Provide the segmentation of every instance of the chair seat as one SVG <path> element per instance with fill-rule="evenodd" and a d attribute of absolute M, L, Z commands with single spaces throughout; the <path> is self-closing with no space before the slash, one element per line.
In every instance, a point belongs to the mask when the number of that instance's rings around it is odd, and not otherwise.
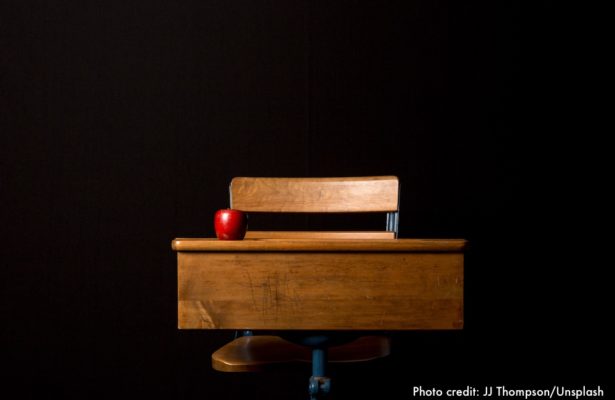
<path fill-rule="evenodd" d="M 313 361 L 310 347 L 304 346 L 290 342 L 278 336 L 257 335 L 240 337 L 225 345 L 212 354 L 212 365 L 215 370 L 226 372 L 245 372 L 262 371 L 282 364 Z M 338 363 L 367 361 L 387 356 L 390 352 L 390 338 L 383 336 L 363 336 L 351 342 L 337 346 L 333 346 L 328 349 L 328 361 Z"/>

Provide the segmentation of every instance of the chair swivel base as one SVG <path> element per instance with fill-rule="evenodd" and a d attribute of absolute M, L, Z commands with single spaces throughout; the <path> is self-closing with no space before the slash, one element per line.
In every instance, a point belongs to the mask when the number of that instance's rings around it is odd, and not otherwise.
<path fill-rule="evenodd" d="M 289 363 L 306 362 L 312 362 L 312 375 L 309 381 L 309 387 L 310 400 L 321 399 L 330 392 L 331 382 L 325 375 L 326 362 L 341 363 L 368 361 L 387 356 L 390 352 L 390 338 L 383 336 L 362 336 L 348 343 L 340 344 L 326 336 L 319 335 L 303 337 L 299 342 L 304 345 L 286 340 L 278 336 L 258 335 L 246 335 L 238 338 L 222 347 L 212 354 L 212 365 L 215 370 L 226 372 L 247 372 L 269 370 Z"/>

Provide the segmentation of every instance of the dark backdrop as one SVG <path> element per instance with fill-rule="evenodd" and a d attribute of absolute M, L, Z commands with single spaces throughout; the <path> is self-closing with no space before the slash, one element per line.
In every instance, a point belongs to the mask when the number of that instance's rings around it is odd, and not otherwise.
<path fill-rule="evenodd" d="M 231 338 L 231 332 L 181 331 L 176 330 L 176 264 L 169 244 L 174 237 L 213 236 L 212 213 L 228 205 L 227 186 L 233 176 L 341 176 L 395 174 L 401 179 L 401 237 L 461 237 L 470 240 L 466 270 L 466 327 L 463 331 L 394 334 L 394 352 L 390 357 L 373 363 L 333 368 L 336 398 L 410 398 L 411 386 L 500 384 L 531 385 L 605 383 L 606 372 L 595 364 L 606 355 L 605 288 L 588 253 L 578 267 L 564 267 L 563 260 L 575 260 L 578 238 L 555 240 L 561 224 L 546 211 L 558 207 L 548 195 L 556 181 L 537 168 L 536 159 L 551 160 L 543 134 L 561 119 L 555 108 L 559 86 L 552 56 L 558 26 L 549 5 L 521 6 L 513 2 L 455 2 L 425 1 L 369 2 L 325 1 L 123 1 L 95 2 L 3 2 L 0 14 L 0 168 L 2 232 L 2 358 L 8 383 L 25 395 L 57 394 L 66 398 L 164 396 L 168 398 L 267 399 L 306 398 L 307 366 L 275 374 L 223 374 L 210 370 L 209 354 Z"/>

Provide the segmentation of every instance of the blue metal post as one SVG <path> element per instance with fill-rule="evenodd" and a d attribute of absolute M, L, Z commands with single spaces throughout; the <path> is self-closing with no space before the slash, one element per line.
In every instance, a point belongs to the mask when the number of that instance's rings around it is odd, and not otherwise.
<path fill-rule="evenodd" d="M 309 391 L 311 400 L 316 400 L 324 398 L 330 391 L 330 379 L 325 376 L 326 356 L 327 351 L 326 347 L 314 347 L 312 350 L 312 370 L 313 372 L 309 382 Z"/>
<path fill-rule="evenodd" d="M 312 375 L 315 377 L 325 377 L 326 354 L 326 350 L 321 348 L 313 348 L 312 351 L 312 367 L 313 371 Z"/>

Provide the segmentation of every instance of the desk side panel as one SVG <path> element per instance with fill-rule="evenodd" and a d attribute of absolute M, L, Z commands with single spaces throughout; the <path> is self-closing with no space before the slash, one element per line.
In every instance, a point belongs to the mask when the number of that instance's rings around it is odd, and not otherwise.
<path fill-rule="evenodd" d="M 463 253 L 457 253 L 279 253 L 180 252 L 178 258 L 178 321 L 180 329 L 296 329 L 351 330 L 461 329 L 463 325 Z"/>

